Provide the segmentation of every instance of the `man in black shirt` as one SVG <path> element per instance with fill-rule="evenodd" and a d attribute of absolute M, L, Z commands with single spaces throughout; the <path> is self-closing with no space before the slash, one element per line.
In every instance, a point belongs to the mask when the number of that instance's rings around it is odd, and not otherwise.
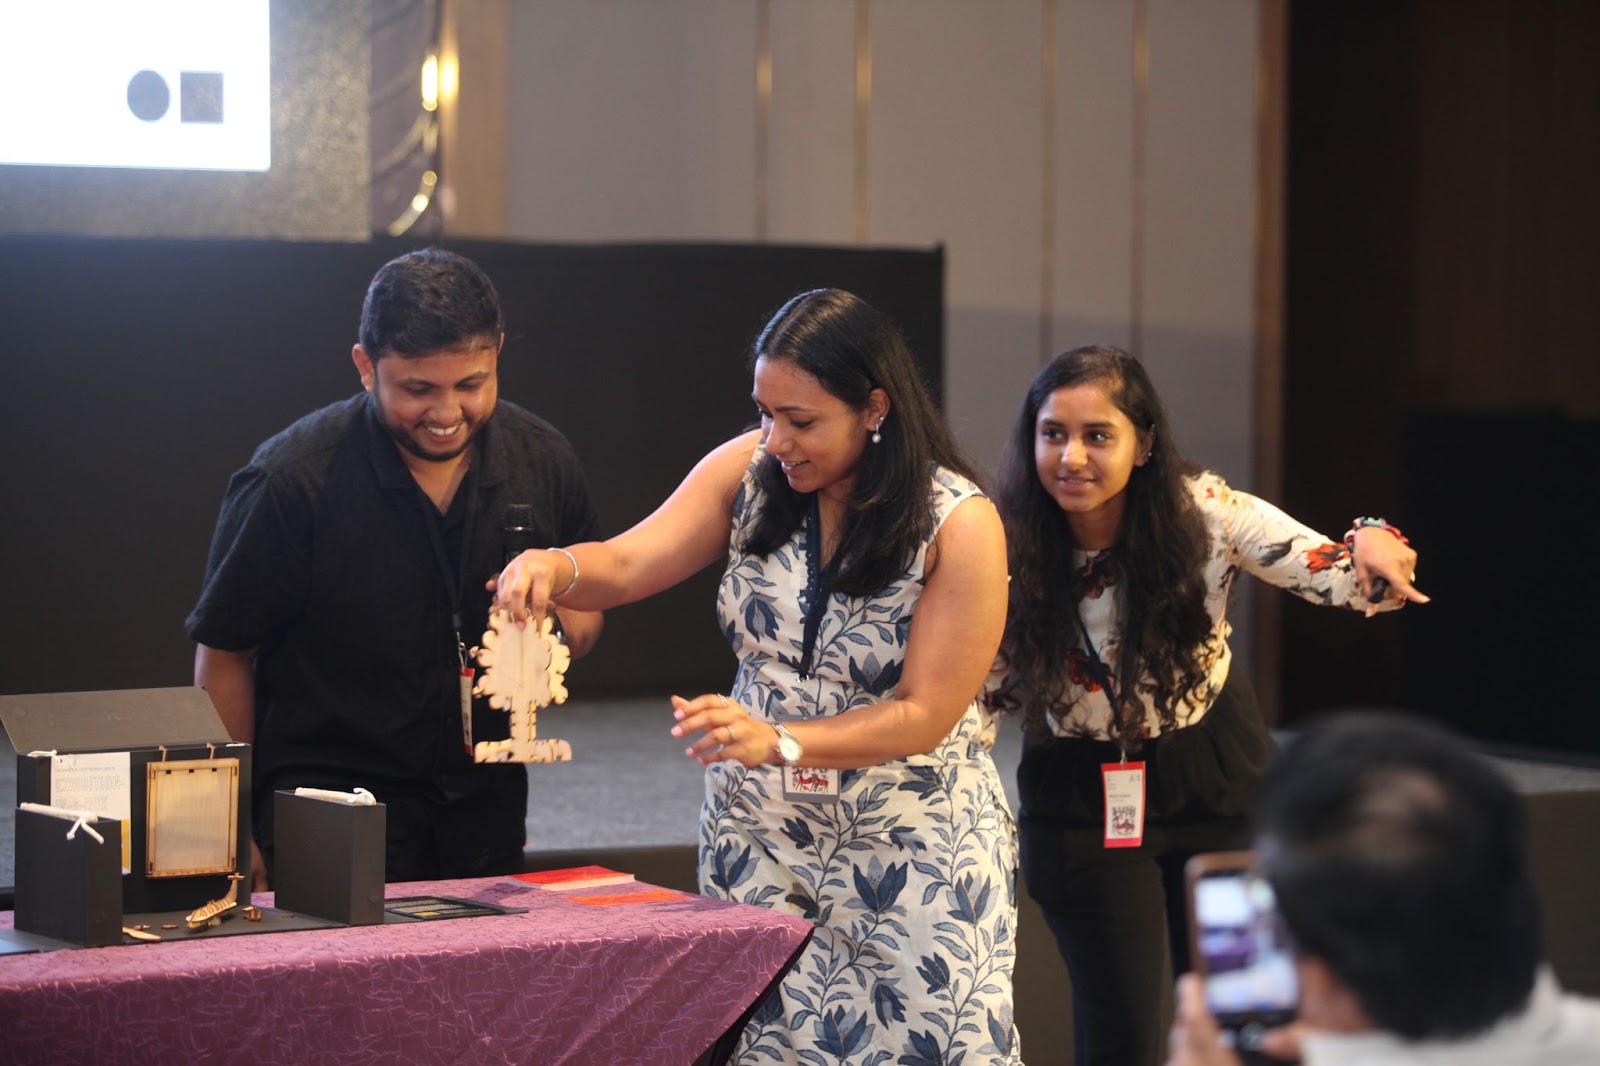
<path fill-rule="evenodd" d="M 353 358 L 365 392 L 314 412 L 264 443 L 230 482 L 212 542 L 203 591 L 185 626 L 197 644 L 196 683 L 208 691 L 232 737 L 253 743 L 256 888 L 264 887 L 273 858 L 273 793 L 301 786 L 370 790 L 386 805 L 388 881 L 491 875 L 521 869 L 527 797 L 525 767 L 473 764 L 469 742 L 505 736 L 506 716 L 479 706 L 472 737 L 464 735 L 462 670 L 486 623 L 491 596 L 484 586 L 517 550 L 597 539 L 598 528 L 586 481 L 570 443 L 547 422 L 497 397 L 497 361 L 505 336 L 498 295 L 479 267 L 454 253 L 433 249 L 403 255 L 382 267 L 369 286 Z M 556 609 L 573 656 L 585 654 L 600 634 L 602 614 Z M 510 525 L 525 527 L 513 545 L 503 531 Z"/>

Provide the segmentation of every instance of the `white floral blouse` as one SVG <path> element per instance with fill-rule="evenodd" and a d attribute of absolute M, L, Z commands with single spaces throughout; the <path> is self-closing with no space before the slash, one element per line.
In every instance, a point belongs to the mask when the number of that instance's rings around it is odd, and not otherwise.
<path fill-rule="evenodd" d="M 1210 552 L 1204 570 L 1207 610 L 1213 626 L 1201 661 L 1207 664 L 1209 679 L 1175 714 L 1179 728 L 1197 723 L 1210 708 L 1229 673 L 1232 655 L 1227 641 L 1232 629 L 1225 614 L 1239 572 L 1247 572 L 1315 604 L 1365 610 L 1368 606 L 1356 579 L 1353 561 L 1345 544 L 1307 527 L 1273 505 L 1253 495 L 1232 489 L 1215 473 L 1204 472 L 1188 482 L 1210 535 Z M 1120 638 L 1118 599 L 1113 593 L 1117 582 L 1117 558 L 1110 552 L 1074 552 L 1074 563 L 1088 580 L 1090 593 L 1078 604 L 1082 622 L 1110 677 L 1116 677 Z M 1066 665 L 1069 678 L 1061 708 L 1051 711 L 1048 718 L 1056 735 L 1109 740 L 1112 706 L 1095 678 L 1089 656 L 1081 650 L 1073 654 Z M 1162 728 L 1156 711 L 1146 700 L 1146 736 L 1158 736 Z M 1386 601 L 1379 610 L 1395 610 L 1399 604 Z"/>

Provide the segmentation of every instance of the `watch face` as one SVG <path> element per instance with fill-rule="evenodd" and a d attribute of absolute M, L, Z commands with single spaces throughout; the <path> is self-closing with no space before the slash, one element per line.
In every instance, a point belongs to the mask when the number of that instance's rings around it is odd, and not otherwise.
<path fill-rule="evenodd" d="M 790 736 L 780 734 L 777 746 L 779 756 L 785 763 L 792 763 L 801 756 L 801 746 L 796 739 Z"/>

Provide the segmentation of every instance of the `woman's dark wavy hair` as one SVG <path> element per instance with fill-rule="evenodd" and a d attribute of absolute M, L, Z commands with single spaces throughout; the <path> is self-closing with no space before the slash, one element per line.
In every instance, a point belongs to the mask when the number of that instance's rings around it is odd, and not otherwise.
<path fill-rule="evenodd" d="M 1086 346 L 1060 353 L 1034 377 L 1019 413 L 1001 465 L 997 501 L 1005 523 L 1010 569 L 1009 608 L 1002 650 L 1007 675 L 993 699 L 997 708 L 1023 711 L 1025 728 L 1037 738 L 1048 734 L 1046 710 L 1063 706 L 1068 656 L 1080 648 L 1080 626 L 1073 616 L 1084 593 L 1072 563 L 1074 536 L 1061 508 L 1040 482 L 1033 458 L 1040 408 L 1057 388 L 1097 384 L 1142 434 L 1153 434 L 1148 462 L 1134 468 L 1126 490 L 1126 507 L 1114 549 L 1121 622 L 1121 646 L 1115 690 L 1150 697 L 1164 726 L 1174 722 L 1176 705 L 1206 680 L 1201 655 L 1211 632 L 1203 573 L 1208 551 L 1207 529 L 1185 481 L 1201 470 L 1178 452 L 1169 418 L 1144 367 L 1124 350 L 1105 346 Z M 1142 737 L 1143 710 L 1125 705 L 1116 709 L 1113 733 L 1125 750 L 1136 750 Z"/>
<path fill-rule="evenodd" d="M 906 572 L 934 521 L 929 501 L 932 466 L 941 465 L 977 482 L 981 481 L 974 467 L 961 453 L 925 387 L 903 339 L 890 319 L 859 297 L 839 289 L 816 289 L 794 296 L 774 314 L 756 340 L 749 355 L 752 368 L 759 359 L 786 361 L 815 378 L 827 392 L 859 412 L 867 406 L 872 389 L 882 388 L 891 406 L 880 428 L 881 444 L 867 444 L 857 467 L 855 485 L 831 567 L 830 590 L 856 596 L 879 592 Z M 811 494 L 799 494 L 790 487 L 776 458 L 768 455 L 756 474 L 766 501 L 741 544 L 742 550 L 764 557 L 786 543 L 809 513 Z"/>

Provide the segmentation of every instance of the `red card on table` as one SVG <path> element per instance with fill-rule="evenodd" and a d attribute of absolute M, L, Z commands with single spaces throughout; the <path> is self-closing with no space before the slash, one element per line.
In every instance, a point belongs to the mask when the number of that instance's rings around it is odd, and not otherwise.
<path fill-rule="evenodd" d="M 510 880 L 551 890 L 566 890 L 612 884 L 634 882 L 634 874 L 616 871 L 599 865 L 587 865 L 553 870 L 537 871 L 508 875 Z"/>
<path fill-rule="evenodd" d="M 626 893 L 602 894 L 572 897 L 573 902 L 591 906 L 608 906 L 645 903 L 664 902 L 689 898 L 686 894 L 671 889 L 654 888 L 646 890 Z"/>

